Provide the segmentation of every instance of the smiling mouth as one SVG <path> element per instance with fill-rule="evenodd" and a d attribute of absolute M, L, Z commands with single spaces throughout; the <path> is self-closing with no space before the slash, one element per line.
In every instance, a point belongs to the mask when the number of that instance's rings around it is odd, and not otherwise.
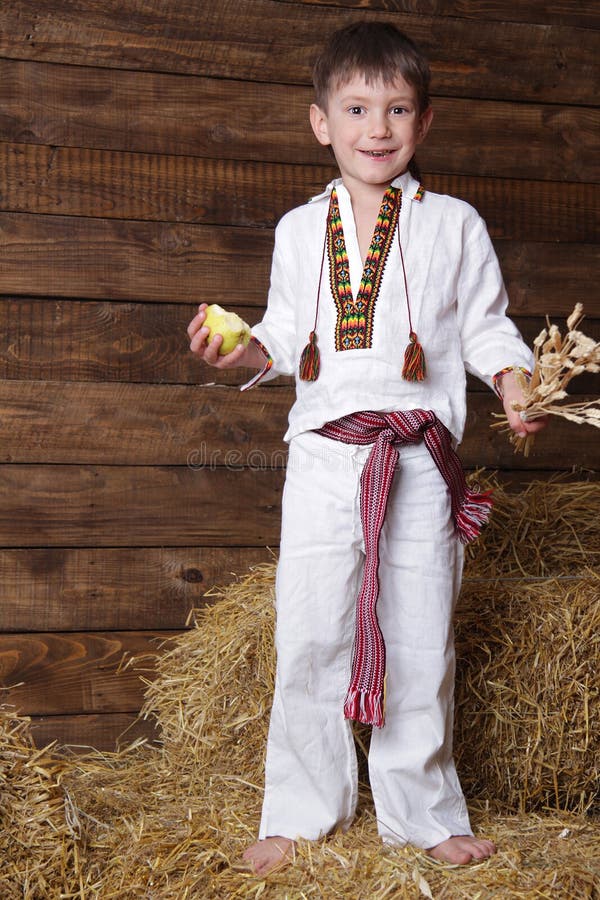
<path fill-rule="evenodd" d="M 362 153 L 372 158 L 384 158 L 392 154 L 393 150 L 363 150 Z"/>

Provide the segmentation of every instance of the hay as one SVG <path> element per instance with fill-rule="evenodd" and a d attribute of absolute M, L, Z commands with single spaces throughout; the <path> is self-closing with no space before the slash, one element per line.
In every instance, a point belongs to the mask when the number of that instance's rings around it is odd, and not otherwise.
<path fill-rule="evenodd" d="M 20 897 L 52 897 L 67 889 L 68 884 L 77 882 L 79 873 L 78 850 L 65 805 L 65 798 L 60 786 L 60 778 L 67 767 L 65 761 L 52 754 L 49 748 L 39 750 L 35 748 L 30 731 L 28 718 L 16 716 L 11 708 L 2 705 L 0 710 L 0 854 L 2 861 L 0 868 L 0 896 L 5 900 Z"/>
<path fill-rule="evenodd" d="M 457 611 L 456 761 L 466 795 L 492 797 L 501 800 L 507 809 L 527 810 L 547 808 L 583 811 L 593 808 L 600 814 L 600 691 L 597 672 L 600 658 L 600 577 L 593 576 L 566 582 L 552 579 L 535 583 L 519 581 L 508 584 L 466 584 Z"/>
<path fill-rule="evenodd" d="M 598 580 L 587 567 L 598 549 L 598 485 L 556 483 L 531 487 L 518 497 L 499 491 L 496 516 L 481 545 L 470 554 L 458 616 L 458 756 L 475 830 L 497 841 L 500 853 L 483 863 L 466 867 L 441 866 L 413 848 L 381 848 L 368 786 L 362 782 L 357 818 L 349 831 L 316 844 L 300 843 L 296 864 L 261 880 L 240 869 L 240 854 L 256 833 L 261 806 L 264 750 L 273 681 L 274 565 L 257 566 L 233 585 L 214 593 L 214 604 L 198 612 L 196 624 L 159 653 L 156 678 L 148 684 L 143 715 L 157 719 L 163 739 L 158 747 L 139 742 L 121 753 L 57 759 L 44 750 L 33 770 L 47 796 L 26 849 L 11 844 L 12 859 L 0 884 L 0 897 L 60 897 L 181 900 L 261 897 L 270 900 L 310 898 L 437 898 L 599 898 L 600 844 L 596 820 L 590 815 L 597 794 L 598 736 Z M 21 780 L 33 778 L 27 760 L 36 757 L 25 724 L 13 716 L 4 733 L 10 802 L 5 819 L 10 829 L 18 814 L 13 807 L 23 799 L 23 822 L 36 793 Z M 365 728 L 358 732 L 359 745 L 369 742 Z M 45 873 L 32 882 L 31 871 Z"/>
<path fill-rule="evenodd" d="M 533 481 L 520 491 L 509 491 L 493 478 L 484 479 L 484 488 L 492 487 L 494 492 L 494 507 L 491 523 L 484 529 L 480 539 L 466 548 L 465 567 L 465 584 L 473 579 L 541 578 L 578 576 L 600 566 L 600 483 L 583 481 L 569 483 L 559 476 L 547 481 Z"/>

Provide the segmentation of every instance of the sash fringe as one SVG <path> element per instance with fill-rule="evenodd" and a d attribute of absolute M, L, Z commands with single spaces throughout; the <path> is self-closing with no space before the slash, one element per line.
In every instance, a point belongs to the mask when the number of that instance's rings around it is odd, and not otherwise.
<path fill-rule="evenodd" d="M 465 498 L 455 516 L 455 523 L 459 538 L 462 543 L 466 544 L 476 539 L 479 535 L 483 526 L 488 522 L 493 505 L 492 491 L 479 492 L 470 489 L 465 493 Z"/>
<path fill-rule="evenodd" d="M 379 727 L 383 727 L 384 723 L 383 700 L 382 694 L 371 691 L 362 691 L 351 689 L 347 694 L 344 706 L 344 712 L 345 718 L 357 721 L 365 724 L 369 724 Z"/>

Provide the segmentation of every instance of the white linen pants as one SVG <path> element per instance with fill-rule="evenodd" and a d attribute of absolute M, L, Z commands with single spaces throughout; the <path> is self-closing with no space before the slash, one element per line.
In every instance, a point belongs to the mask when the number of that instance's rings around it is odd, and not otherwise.
<path fill-rule="evenodd" d="M 267 749 L 263 811 L 259 836 L 317 839 L 337 827 L 348 828 L 355 812 L 357 793 L 357 763 L 351 725 L 344 717 L 343 704 L 350 679 L 356 603 L 365 553 L 360 515 L 360 473 L 371 448 L 341 443 L 309 431 L 291 440 L 283 502 L 281 550 L 276 582 L 276 630 L 277 672 Z M 454 656 L 452 616 L 462 572 L 462 546 L 453 533 L 448 489 L 424 444 L 399 448 L 400 458 L 393 482 L 380 543 L 380 594 L 376 610 L 386 645 L 386 685 L 385 726 L 372 729 L 368 768 L 380 834 L 385 842 L 430 848 L 454 834 L 471 834 L 467 811 L 452 759 Z"/>

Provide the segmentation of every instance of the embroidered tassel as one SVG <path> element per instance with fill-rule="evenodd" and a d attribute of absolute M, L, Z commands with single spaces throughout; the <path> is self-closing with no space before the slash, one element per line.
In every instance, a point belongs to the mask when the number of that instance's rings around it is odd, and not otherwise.
<path fill-rule="evenodd" d="M 313 330 L 310 334 L 308 343 L 302 352 L 299 365 L 299 375 L 301 380 L 306 381 L 313 381 L 317 380 L 320 369 L 320 352 L 317 346 L 317 338 L 316 331 Z"/>
<path fill-rule="evenodd" d="M 376 694 L 372 692 L 365 692 L 357 690 L 349 690 L 344 705 L 344 714 L 345 718 L 366 724 L 370 724 L 380 728 L 384 726 L 383 698 L 380 694 Z"/>
<path fill-rule="evenodd" d="M 424 352 L 422 347 L 418 341 L 416 333 L 411 331 L 409 337 L 410 343 L 406 346 L 402 375 L 405 380 L 419 382 L 424 380 L 426 372 L 426 366 Z"/>

